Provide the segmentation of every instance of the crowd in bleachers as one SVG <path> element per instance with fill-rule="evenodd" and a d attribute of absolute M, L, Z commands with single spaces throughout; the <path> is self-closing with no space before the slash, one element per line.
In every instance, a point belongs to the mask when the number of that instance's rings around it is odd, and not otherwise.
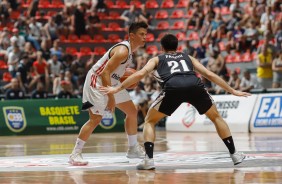
<path fill-rule="evenodd" d="M 63 98 L 80 97 L 85 76 L 90 67 L 96 62 L 107 49 L 115 43 L 127 38 L 126 31 L 132 21 L 146 21 L 149 25 L 149 29 L 146 47 L 135 53 L 132 67 L 138 70 L 144 65 L 149 58 L 160 53 L 159 41 L 162 35 L 168 32 L 175 33 L 180 41 L 179 49 L 198 59 L 203 65 L 220 76 L 236 89 L 247 91 L 254 89 L 273 88 L 280 88 L 282 79 L 282 56 L 281 52 L 282 34 L 282 0 L 167 0 L 133 1 L 119 0 L 115 1 L 109 0 L 67 0 L 63 1 L 59 0 L 0 0 L 0 58 L 1 82 L 0 93 L 7 94 L 7 98 L 13 99 L 8 93 L 12 91 L 19 91 L 25 96 L 35 98 L 43 98 L 52 97 Z M 157 91 L 158 86 L 152 75 L 145 78 L 137 88 L 130 93 L 135 96 L 139 94 L 140 90 L 149 94 L 145 102 L 151 101 L 150 97 Z M 234 63 L 253 63 L 257 71 L 255 75 L 241 67 L 229 69 L 228 65 Z M 217 94 L 225 93 L 222 89 L 203 78 L 203 81 L 210 93 Z M 137 104 L 141 109 L 148 106 L 143 106 L 144 100 L 140 100 Z"/>

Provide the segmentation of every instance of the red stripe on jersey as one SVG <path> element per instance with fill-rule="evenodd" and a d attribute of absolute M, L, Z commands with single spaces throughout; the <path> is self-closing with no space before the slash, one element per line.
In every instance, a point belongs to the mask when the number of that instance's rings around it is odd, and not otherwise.
<path fill-rule="evenodd" d="M 108 61 L 107 59 L 96 71 L 96 72 L 99 76 L 100 74 L 103 70 Z"/>
<path fill-rule="evenodd" d="M 97 75 L 92 74 L 91 77 L 91 82 L 90 86 L 94 88 L 96 88 L 96 85 Z"/>

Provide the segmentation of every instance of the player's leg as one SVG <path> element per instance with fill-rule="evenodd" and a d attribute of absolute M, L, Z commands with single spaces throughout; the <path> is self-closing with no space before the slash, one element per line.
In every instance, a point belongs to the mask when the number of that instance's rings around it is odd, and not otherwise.
<path fill-rule="evenodd" d="M 139 144 L 137 140 L 137 110 L 135 106 L 131 100 L 128 101 L 124 102 L 123 102 L 116 105 L 117 107 L 118 108 L 126 114 L 125 121 L 125 130 L 127 134 L 129 148 L 126 155 L 129 158 L 144 158 L 145 154 L 145 153 L 142 148 Z"/>
<path fill-rule="evenodd" d="M 155 168 L 153 157 L 154 146 L 155 136 L 155 127 L 158 122 L 163 118 L 166 116 L 166 115 L 160 112 L 153 108 L 150 108 L 145 119 L 144 127 L 143 130 L 143 134 L 145 143 L 144 144 L 146 155 L 145 159 L 144 159 L 137 165 L 137 169 L 144 170 L 156 169 Z"/>
<path fill-rule="evenodd" d="M 100 122 L 102 118 L 102 116 L 97 114 L 93 114 L 89 108 L 89 119 L 82 127 L 80 131 L 73 150 L 72 153 L 69 158 L 69 163 L 73 165 L 87 165 L 88 163 L 88 162 L 83 160 L 81 153 L 84 146 L 84 145 L 94 130 Z"/>
<path fill-rule="evenodd" d="M 223 118 L 222 118 L 217 109 L 215 105 L 213 104 L 210 108 L 205 114 L 214 124 L 216 128 L 218 134 L 223 141 L 227 147 L 229 151 L 231 157 L 235 165 L 236 165 L 242 162 L 245 157 L 242 153 L 236 152 L 235 146 L 233 140 L 230 130 L 227 124 Z"/>

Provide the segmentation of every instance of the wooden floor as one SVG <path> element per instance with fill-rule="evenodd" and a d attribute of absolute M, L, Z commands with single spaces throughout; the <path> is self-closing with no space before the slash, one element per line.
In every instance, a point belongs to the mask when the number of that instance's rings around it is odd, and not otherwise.
<path fill-rule="evenodd" d="M 8 183 L 19 184 L 27 183 L 82 184 L 86 183 L 111 184 L 132 184 L 155 183 L 161 184 L 190 183 L 196 184 L 201 183 L 233 184 L 252 183 L 282 183 L 282 134 L 233 134 L 234 139 L 237 150 L 243 151 L 247 155 L 247 159 L 241 164 L 237 166 L 233 165 L 224 144 L 218 136 L 214 133 L 189 133 L 167 132 L 161 129 L 157 133 L 157 139 L 155 143 L 155 156 L 156 171 L 140 171 L 136 170 L 135 165 L 141 160 L 137 159 L 126 159 L 125 154 L 127 147 L 127 140 L 124 133 L 93 134 L 87 143 L 84 152 L 85 159 L 89 161 L 89 166 L 70 166 L 67 162 L 69 153 L 71 152 L 77 135 L 22 136 L 6 137 L 0 137 L 0 184 Z M 139 141 L 142 142 L 142 133 L 139 133 Z"/>

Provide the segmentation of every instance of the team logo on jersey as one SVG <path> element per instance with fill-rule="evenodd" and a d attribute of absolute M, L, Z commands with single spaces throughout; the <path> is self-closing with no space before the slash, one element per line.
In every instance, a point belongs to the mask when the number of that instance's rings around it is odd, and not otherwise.
<path fill-rule="evenodd" d="M 9 106 L 11 107 L 3 107 L 3 112 L 5 119 L 6 124 L 11 131 L 14 132 L 22 132 L 25 128 L 27 123 L 26 122 L 25 114 L 24 113 L 24 109 L 21 107 Z"/>
<path fill-rule="evenodd" d="M 100 123 L 100 126 L 104 129 L 112 129 L 116 124 L 116 119 L 115 114 L 114 116 L 111 112 L 107 111 L 106 111 Z"/>
<path fill-rule="evenodd" d="M 188 102 L 187 106 L 188 106 L 184 115 L 182 119 L 182 123 L 188 128 L 194 124 L 195 120 L 196 113 L 196 109 L 190 104 Z"/>

